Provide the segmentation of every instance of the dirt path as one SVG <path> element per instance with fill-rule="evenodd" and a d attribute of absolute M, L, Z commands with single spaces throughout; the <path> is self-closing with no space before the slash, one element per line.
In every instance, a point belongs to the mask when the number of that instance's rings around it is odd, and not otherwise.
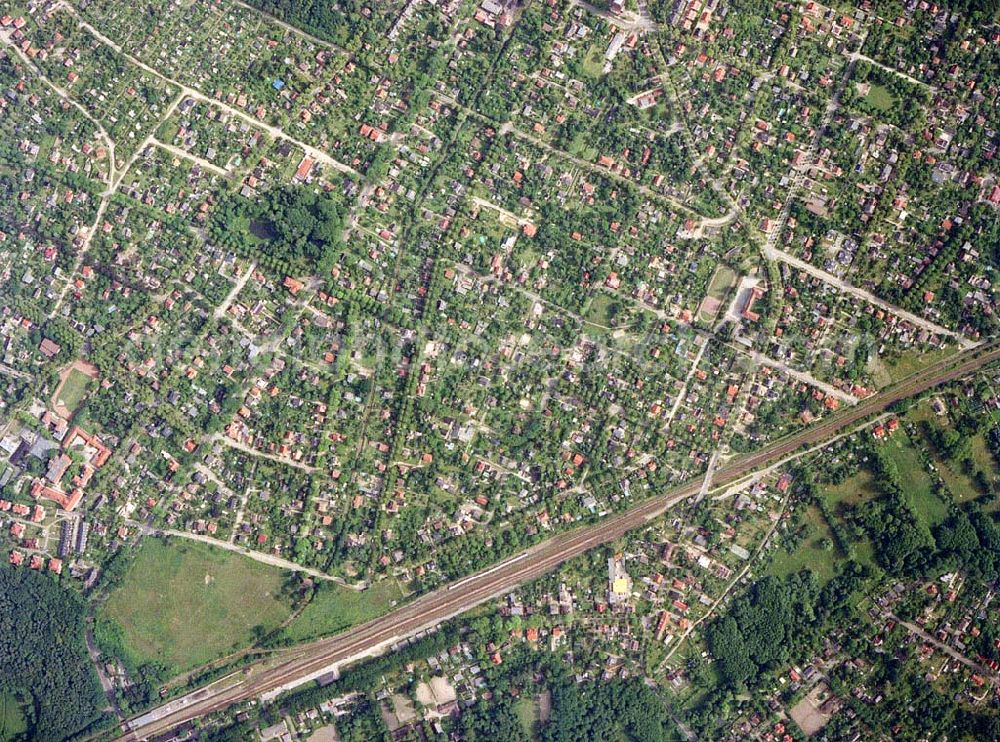
<path fill-rule="evenodd" d="M 293 467 L 312 474 L 320 471 L 317 467 L 295 461 L 289 458 L 283 457 L 256 449 L 246 444 L 228 437 L 220 433 L 216 433 L 207 438 L 211 442 L 216 442 L 241 451 L 250 455 L 268 459 L 274 462 Z"/>
<path fill-rule="evenodd" d="M 181 158 L 192 161 L 201 167 L 224 177 L 231 175 L 228 171 L 194 154 L 174 145 L 165 143 L 153 136 L 149 141 L 149 143 Z"/>
<path fill-rule="evenodd" d="M 162 529 L 131 520 L 130 525 L 137 528 L 143 535 L 152 536 L 162 535 L 196 541 L 235 553 L 261 563 L 287 570 L 307 574 L 315 579 L 336 583 L 344 587 L 356 590 L 360 588 L 339 578 L 276 556 L 257 551 L 205 535 L 172 529 Z"/>
<path fill-rule="evenodd" d="M 253 274 L 257 266 L 256 262 L 252 262 L 244 273 L 239 276 L 233 287 L 222 302 L 215 309 L 213 313 L 214 319 L 218 320 L 223 318 L 234 300 L 245 287 L 250 278 Z"/>

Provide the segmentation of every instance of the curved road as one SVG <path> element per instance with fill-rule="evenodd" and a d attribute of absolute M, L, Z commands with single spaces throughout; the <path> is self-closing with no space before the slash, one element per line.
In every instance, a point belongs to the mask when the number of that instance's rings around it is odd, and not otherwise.
<path fill-rule="evenodd" d="M 547 573 L 569 559 L 615 539 L 657 517 L 684 500 L 699 493 L 701 478 L 673 488 L 663 495 L 647 499 L 628 510 L 599 522 L 557 535 L 504 562 L 440 588 L 388 614 L 340 634 L 296 648 L 294 657 L 270 669 L 259 665 L 170 702 L 129 722 L 130 730 L 121 739 L 144 739 L 167 731 L 188 720 L 200 718 L 238 702 L 258 697 L 293 682 L 316 676 L 334 664 L 351 660 L 442 622 Z M 964 352 L 933 365 L 875 396 L 796 434 L 773 443 L 757 452 L 733 460 L 718 469 L 713 477 L 716 485 L 732 482 L 804 446 L 818 444 L 838 432 L 888 408 L 892 404 L 969 374 L 1000 358 L 1000 340 Z"/>

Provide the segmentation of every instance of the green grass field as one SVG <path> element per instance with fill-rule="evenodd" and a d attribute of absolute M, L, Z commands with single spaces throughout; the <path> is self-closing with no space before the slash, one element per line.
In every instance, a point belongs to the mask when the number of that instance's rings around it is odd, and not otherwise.
<path fill-rule="evenodd" d="M 284 636 L 295 641 L 302 641 L 329 635 L 377 617 L 389 611 L 393 602 L 401 600 L 404 594 L 395 580 L 381 580 L 365 591 L 356 591 L 330 583 L 321 583 L 307 608 L 284 630 Z"/>
<path fill-rule="evenodd" d="M 598 44 L 593 44 L 588 49 L 580 66 L 583 73 L 593 78 L 598 78 L 603 74 L 603 70 L 605 63 L 604 53 L 605 49 Z"/>
<path fill-rule="evenodd" d="M 13 692 L 7 691 L 0 694 L 0 742 L 10 742 L 25 739 L 28 729 L 27 721 L 21 703 Z"/>
<path fill-rule="evenodd" d="M 123 630 L 126 649 L 137 663 L 158 662 L 179 673 L 251 644 L 257 632 L 274 630 L 291 614 L 290 602 L 280 596 L 283 583 L 289 573 L 205 544 L 179 540 L 146 539 L 122 581 L 101 609 L 103 616 L 116 622 Z"/>
<path fill-rule="evenodd" d="M 585 319 L 590 322 L 603 328 L 610 327 L 612 319 L 612 307 L 617 301 L 615 297 L 609 294 L 603 293 L 597 293 L 590 302 L 585 315 Z"/>
<path fill-rule="evenodd" d="M 949 347 L 945 349 L 937 349 L 930 351 L 912 350 L 887 358 L 873 357 L 868 369 L 877 384 L 880 388 L 899 381 L 923 369 L 956 353 L 957 349 Z"/>
<path fill-rule="evenodd" d="M 776 551 L 767 572 L 776 576 L 782 577 L 807 568 L 815 573 L 820 583 L 824 584 L 835 575 L 840 562 L 849 558 L 837 548 L 832 530 L 818 507 L 810 505 L 806 508 L 803 515 L 806 526 L 806 536 L 792 552 L 783 549 Z M 861 470 L 837 485 L 830 484 L 823 486 L 820 496 L 826 500 L 835 518 L 842 520 L 850 509 L 860 506 L 878 496 L 871 473 L 866 470 Z M 873 547 L 867 538 L 852 541 L 852 558 L 859 563 L 870 565 L 874 563 Z M 827 540 L 834 543 L 834 548 L 828 550 L 822 545 Z"/>
<path fill-rule="evenodd" d="M 803 515 L 806 526 L 806 535 L 792 552 L 782 549 L 777 551 L 767 571 L 770 574 L 781 577 L 807 569 L 815 573 L 818 580 L 823 585 L 835 575 L 836 563 L 842 558 L 835 545 L 830 549 L 825 549 L 822 545 L 824 541 L 834 542 L 834 537 L 819 508 L 811 505 L 806 508 Z"/>
<path fill-rule="evenodd" d="M 707 288 L 707 294 L 712 297 L 721 301 L 732 288 L 736 285 L 737 277 L 737 273 L 727 266 L 723 265 L 719 265 L 712 277 Z"/>
<path fill-rule="evenodd" d="M 531 739 L 535 739 L 534 729 L 539 716 L 537 701 L 531 696 L 524 696 L 514 703 L 514 711 L 517 716 L 524 733 Z"/>
<path fill-rule="evenodd" d="M 934 493 L 932 482 L 908 436 L 900 429 L 885 443 L 887 455 L 894 461 L 898 469 L 903 490 L 920 523 L 929 529 L 945 520 L 948 512 L 948 505 Z"/>
<path fill-rule="evenodd" d="M 985 436 L 977 433 L 969 442 L 969 454 L 974 467 L 967 471 L 965 465 L 960 460 L 949 460 L 936 451 L 928 438 L 927 442 L 933 462 L 951 494 L 957 502 L 962 503 L 981 497 L 986 493 L 973 478 L 977 472 L 982 472 L 989 481 L 996 481 L 1000 476 L 995 459 L 989 449 Z M 918 425 L 927 425 L 937 429 L 948 429 L 952 427 L 951 421 L 947 415 L 937 415 L 933 410 L 929 400 L 924 400 L 907 413 L 907 419 Z M 989 498 L 986 503 L 986 509 L 990 511 L 1000 508 L 1000 498 Z"/>
<path fill-rule="evenodd" d="M 863 469 L 836 485 L 828 485 L 823 488 L 823 496 L 836 514 L 842 508 L 850 508 L 871 500 L 878 496 L 878 492 L 875 487 L 872 475 L 869 471 Z"/>
<path fill-rule="evenodd" d="M 58 400 L 71 412 L 75 412 L 83 400 L 87 393 L 92 379 L 74 367 L 69 373 L 58 395 Z"/>
<path fill-rule="evenodd" d="M 865 98 L 866 103 L 873 108 L 884 112 L 888 112 L 893 110 L 897 103 L 895 96 L 885 87 L 876 83 L 871 83 L 870 88 Z"/>

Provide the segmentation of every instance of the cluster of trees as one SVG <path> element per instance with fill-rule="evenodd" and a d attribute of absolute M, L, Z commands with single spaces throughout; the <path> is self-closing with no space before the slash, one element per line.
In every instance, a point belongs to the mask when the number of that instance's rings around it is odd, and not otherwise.
<path fill-rule="evenodd" d="M 213 213 L 209 225 L 209 237 L 215 244 L 258 259 L 261 263 L 279 273 L 296 274 L 308 268 L 310 272 L 325 272 L 334 263 L 337 248 L 341 242 L 342 218 L 338 204 L 328 195 L 304 187 L 287 186 L 270 190 L 255 202 L 234 194 L 224 196 Z"/>
<path fill-rule="evenodd" d="M 542 742 L 584 742 L 597 739 L 616 739 L 631 742 L 657 742 L 681 737 L 668 716 L 664 703 L 655 691 L 638 678 L 605 684 L 597 683 L 578 685 L 568 673 L 560 673 L 551 679 L 552 711 L 550 722 L 541 726 L 539 738 Z"/>
<path fill-rule="evenodd" d="M 661 697 L 638 677 L 623 681 L 577 683 L 567 667 L 549 654 L 520 651 L 507 655 L 502 666 L 488 668 L 490 687 L 494 694 L 490 701 L 481 700 L 464 712 L 457 726 L 459 737 L 470 742 L 528 742 L 531 738 L 543 742 L 587 742 L 598 739 L 619 740 L 623 742 L 656 742 L 681 738 Z M 532 695 L 547 690 L 551 698 L 551 712 L 547 721 L 536 723 L 530 735 L 515 711 L 516 698 Z"/>
<path fill-rule="evenodd" d="M 929 531 L 919 526 L 916 516 L 907 501 L 895 463 L 876 448 L 871 454 L 876 483 L 883 496 L 869 504 L 859 516 L 875 547 L 875 556 L 880 566 L 893 576 L 914 577 L 947 569 L 960 569 L 988 581 L 996 580 L 1000 575 L 1000 524 L 975 501 L 953 506 L 946 520 Z M 958 450 L 962 448 L 961 434 L 954 430 L 941 432 L 935 439 L 946 450 Z"/>
<path fill-rule="evenodd" d="M 870 450 L 874 479 L 882 495 L 868 504 L 859 515 L 861 524 L 868 533 L 875 548 L 875 557 L 880 566 L 890 574 L 898 576 L 915 576 L 924 572 L 928 565 L 928 557 L 933 548 L 933 543 L 928 531 L 920 526 L 917 516 L 909 502 L 895 462 L 879 446 Z"/>
<path fill-rule="evenodd" d="M 946 521 L 934 529 L 936 548 L 935 559 L 941 569 L 962 569 L 970 575 L 988 582 L 996 581 L 1000 576 L 1000 524 L 976 502 L 970 502 L 960 508 L 954 508 Z"/>
<path fill-rule="evenodd" d="M 878 92 L 862 97 L 853 85 L 848 85 L 843 92 L 843 102 L 879 120 L 884 120 L 907 130 L 923 121 L 930 98 L 924 88 L 908 81 L 892 72 L 863 61 L 857 61 L 853 81 L 859 83 L 871 85 L 877 90 L 884 89 L 892 100 L 885 100 Z"/>
<path fill-rule="evenodd" d="M 361 291 L 347 289 L 338 284 L 328 284 L 326 292 L 342 301 L 351 302 L 360 311 L 374 317 L 382 318 L 398 327 L 408 327 L 407 314 L 397 306 L 389 306 L 385 303 Z"/>
<path fill-rule="evenodd" d="M 333 2 L 326 0 L 250 0 L 249 4 L 280 19 L 345 48 L 356 49 L 365 44 L 371 44 L 377 41 L 373 24 L 366 20 L 372 15 L 372 7 L 378 6 L 364 0 L 340 0 Z"/>
<path fill-rule="evenodd" d="M 741 692 L 753 685 L 768 672 L 785 670 L 788 664 L 816 649 L 828 622 L 845 618 L 851 611 L 849 596 L 861 586 L 868 573 L 864 566 L 849 561 L 841 573 L 821 588 L 814 574 L 807 570 L 781 578 L 769 576 L 754 583 L 747 592 L 734 601 L 728 613 L 711 624 L 706 633 L 709 648 L 718 665 L 721 677 L 730 691 Z"/>
<path fill-rule="evenodd" d="M 84 603 L 77 595 L 61 588 L 57 582 L 36 571 L 4 565 L 0 567 L 0 624 L 5 628 L 0 634 L 0 691 L 15 691 L 31 699 L 30 707 L 25 709 L 29 725 L 29 738 L 40 740 L 64 739 L 98 729 L 108 721 L 102 711 L 104 696 L 84 646 Z"/>
<path fill-rule="evenodd" d="M 613 739 L 625 742 L 654 742 L 679 738 L 662 701 L 654 690 L 638 679 L 608 683 L 591 683 L 578 685 L 568 673 L 559 672 L 546 678 L 545 686 L 551 694 L 552 708 L 550 720 L 538 726 L 538 738 L 542 742 L 586 742 L 597 739 Z M 462 715 L 459 725 L 460 738 L 472 742 L 529 742 L 530 738 L 515 711 L 515 701 L 509 693 L 496 695 L 490 702 L 481 701 Z"/>

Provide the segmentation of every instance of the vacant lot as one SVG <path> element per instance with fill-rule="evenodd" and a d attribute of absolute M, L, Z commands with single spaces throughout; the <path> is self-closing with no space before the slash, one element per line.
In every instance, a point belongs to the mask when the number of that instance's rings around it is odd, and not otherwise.
<path fill-rule="evenodd" d="M 873 355 L 869 365 L 868 369 L 879 388 L 898 382 L 907 377 L 950 356 L 955 354 L 956 350 L 952 346 L 944 349 L 924 350 L 925 349 L 910 350 L 883 357 Z"/>
<path fill-rule="evenodd" d="M 821 730 L 829 721 L 839 708 L 840 702 L 836 699 L 831 697 L 829 689 L 825 682 L 821 682 L 814 687 L 812 691 L 791 709 L 790 715 L 806 736 L 812 736 Z"/>
<path fill-rule="evenodd" d="M 356 591 L 330 583 L 321 584 L 313 598 L 302 614 L 292 621 L 285 631 L 287 637 L 296 641 L 301 641 L 332 634 L 352 626 L 375 618 L 389 611 L 393 602 L 401 599 L 404 595 L 396 580 L 381 580 L 365 591 Z"/>
<path fill-rule="evenodd" d="M 274 629 L 291 614 L 289 602 L 280 595 L 286 572 L 204 544 L 179 540 L 146 539 L 120 586 L 116 588 L 102 610 L 123 628 L 126 648 L 137 662 L 160 662 L 177 672 L 193 668 L 252 643 L 256 633 Z"/>

